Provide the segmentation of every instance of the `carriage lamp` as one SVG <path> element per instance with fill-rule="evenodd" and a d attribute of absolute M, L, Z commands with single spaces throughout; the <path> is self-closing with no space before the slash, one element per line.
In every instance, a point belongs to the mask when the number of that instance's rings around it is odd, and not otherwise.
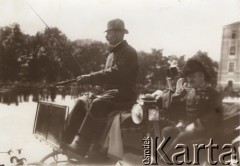
<path fill-rule="evenodd" d="M 154 131 L 154 135 L 158 137 L 160 137 L 160 131 L 158 121 L 160 116 L 159 113 L 160 111 L 157 105 L 157 101 L 155 100 L 150 101 L 148 100 L 140 100 L 139 99 L 138 104 L 135 104 L 132 109 L 131 112 L 132 119 L 135 124 L 140 124 L 143 126 L 143 130 L 146 135 L 146 136 L 150 136 L 152 134 L 150 134 L 153 128 Z"/>
<path fill-rule="evenodd" d="M 138 104 L 136 104 L 132 107 L 131 112 L 132 119 L 135 124 L 139 124 L 144 121 L 158 121 L 159 119 L 159 109 L 157 105 L 157 101 L 153 100 L 154 101 L 145 101 L 142 100 L 138 101 Z"/>

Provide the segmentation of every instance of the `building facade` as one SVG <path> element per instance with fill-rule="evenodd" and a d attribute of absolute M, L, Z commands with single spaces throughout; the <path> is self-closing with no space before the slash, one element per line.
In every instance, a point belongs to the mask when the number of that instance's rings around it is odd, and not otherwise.
<path fill-rule="evenodd" d="M 221 57 L 219 66 L 218 79 L 218 87 L 223 89 L 228 86 L 232 86 L 234 90 L 240 90 L 240 22 L 235 23 L 224 26 L 223 31 L 222 42 L 221 53 Z"/>

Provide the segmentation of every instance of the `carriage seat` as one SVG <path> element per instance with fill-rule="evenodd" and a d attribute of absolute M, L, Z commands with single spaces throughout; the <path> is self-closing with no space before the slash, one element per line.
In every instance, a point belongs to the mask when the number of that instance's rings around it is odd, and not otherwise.
<path fill-rule="evenodd" d="M 152 110 L 155 109 L 155 111 L 159 111 L 156 109 L 156 101 L 143 101 L 139 102 L 138 100 L 138 102 L 134 104 L 132 108 L 127 110 L 124 110 L 115 114 L 111 121 L 111 125 L 110 126 L 103 135 L 103 137 L 100 142 L 103 151 L 106 151 L 108 155 L 109 156 L 116 159 L 122 159 L 125 152 L 131 152 L 135 154 L 142 154 L 142 140 L 145 136 L 149 136 L 151 132 L 153 132 L 154 125 L 152 125 L 152 120 L 155 118 L 149 119 L 149 115 Z M 139 118 L 140 122 L 138 124 L 134 123 L 133 118 L 132 110 L 136 105 L 140 106 L 138 108 L 142 109 L 142 114 L 143 116 Z M 156 116 L 155 119 L 157 119 Z"/>

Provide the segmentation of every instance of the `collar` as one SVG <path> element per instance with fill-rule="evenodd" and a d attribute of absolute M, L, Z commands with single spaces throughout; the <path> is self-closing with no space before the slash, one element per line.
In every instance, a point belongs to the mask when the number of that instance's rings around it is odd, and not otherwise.
<path fill-rule="evenodd" d="M 121 44 L 121 43 L 125 41 L 123 40 L 124 41 L 121 41 L 114 46 L 114 48 Z"/>
<path fill-rule="evenodd" d="M 125 40 L 124 40 L 120 42 L 115 45 L 116 46 L 111 47 L 109 52 L 112 53 L 110 52 L 115 52 L 127 45 L 128 45 L 127 41 Z"/>

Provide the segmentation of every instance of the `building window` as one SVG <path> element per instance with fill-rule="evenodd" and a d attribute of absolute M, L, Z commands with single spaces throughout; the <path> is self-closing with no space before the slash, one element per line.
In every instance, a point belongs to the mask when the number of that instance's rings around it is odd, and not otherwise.
<path fill-rule="evenodd" d="M 232 87 L 233 86 L 233 82 L 234 81 L 230 80 L 228 82 L 228 87 Z"/>
<path fill-rule="evenodd" d="M 236 31 L 232 31 L 232 39 L 236 39 Z"/>
<path fill-rule="evenodd" d="M 227 71 L 231 72 L 234 72 L 234 64 L 235 63 L 231 62 L 229 64 L 229 70 Z"/>
<path fill-rule="evenodd" d="M 235 55 L 236 49 L 236 47 L 235 46 L 231 46 L 230 49 L 230 55 Z"/>

